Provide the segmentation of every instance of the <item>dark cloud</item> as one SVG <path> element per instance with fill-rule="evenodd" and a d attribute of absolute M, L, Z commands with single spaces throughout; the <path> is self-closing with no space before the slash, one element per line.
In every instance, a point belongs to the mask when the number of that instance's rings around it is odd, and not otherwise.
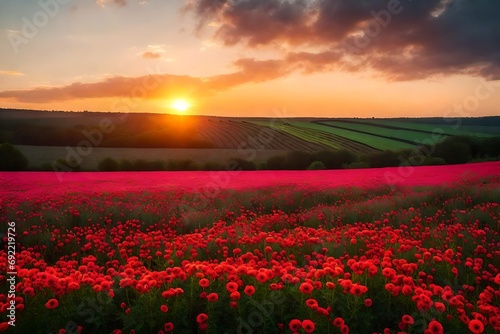
<path fill-rule="evenodd" d="M 410 80 L 432 76 L 465 73 L 495 79 L 500 78 L 500 44 L 498 38 L 500 34 L 500 0 L 422 0 L 416 1 L 404 0 L 201 0 L 191 0 L 186 7 L 187 11 L 193 13 L 200 27 L 204 27 L 209 22 L 215 21 L 219 23 L 213 37 L 230 46 L 238 44 L 250 47 L 282 48 L 283 44 L 294 50 L 292 54 L 285 55 L 281 63 L 292 63 L 295 69 L 297 60 L 305 71 L 322 71 L 328 68 L 340 68 L 350 71 L 371 68 L 381 72 L 393 80 Z"/>

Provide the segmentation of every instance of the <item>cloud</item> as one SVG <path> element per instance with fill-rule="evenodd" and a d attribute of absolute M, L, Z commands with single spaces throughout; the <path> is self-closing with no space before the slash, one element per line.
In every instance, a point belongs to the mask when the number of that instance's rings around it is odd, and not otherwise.
<path fill-rule="evenodd" d="M 0 75 L 13 76 L 24 76 L 24 73 L 16 71 L 10 71 L 0 70 Z"/>
<path fill-rule="evenodd" d="M 287 68 L 286 64 L 274 60 L 264 61 L 247 58 L 238 60 L 234 64 L 235 69 L 233 73 L 208 77 L 197 77 L 163 74 L 150 75 L 137 77 L 126 77 L 120 76 L 108 78 L 99 82 L 87 83 L 76 82 L 66 86 L 42 87 L 26 90 L 0 91 L 0 100 L 12 100 L 20 102 L 40 103 L 90 98 L 127 98 L 152 99 L 174 97 L 178 95 L 187 95 L 197 97 L 210 96 L 231 88 L 248 83 L 271 80 L 286 75 Z"/>
<path fill-rule="evenodd" d="M 138 52 L 137 55 L 145 59 L 150 60 L 160 59 L 166 61 L 173 61 L 173 59 L 171 58 L 166 57 L 167 50 L 167 46 L 164 44 L 150 44 L 152 45 L 147 45 L 147 47 Z"/>
<path fill-rule="evenodd" d="M 500 79 L 500 45 L 496 40 L 500 33 L 500 21 L 497 14 L 500 10 L 500 1 L 494 0 L 473 1 L 469 0 L 429 0 L 421 1 L 399 0 L 245 0 L 189 0 L 184 10 L 193 14 L 197 24 L 197 30 L 209 28 L 213 33 L 212 38 L 227 46 L 241 45 L 252 48 L 265 48 L 283 50 L 282 45 L 287 45 L 294 53 L 284 53 L 282 63 L 300 63 L 303 71 L 311 72 L 334 68 L 350 71 L 374 70 L 391 80 L 415 80 L 439 75 L 464 74 L 481 76 L 491 79 Z"/>
<path fill-rule="evenodd" d="M 142 57 L 146 59 L 157 59 L 161 58 L 161 54 L 159 53 L 149 51 L 145 51 L 147 52 L 142 53 Z"/>
<path fill-rule="evenodd" d="M 96 2 L 100 7 L 104 8 L 106 5 L 106 4 L 111 2 L 112 3 L 121 7 L 123 7 L 127 5 L 127 1 L 125 0 L 96 0 Z"/>

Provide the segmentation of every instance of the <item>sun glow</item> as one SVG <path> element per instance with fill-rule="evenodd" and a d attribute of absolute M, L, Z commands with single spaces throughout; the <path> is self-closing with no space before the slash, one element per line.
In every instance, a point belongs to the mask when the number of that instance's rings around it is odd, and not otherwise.
<path fill-rule="evenodd" d="M 181 114 L 186 112 L 192 106 L 190 102 L 184 99 L 176 99 L 170 104 L 170 108 L 174 109 L 176 112 Z"/>

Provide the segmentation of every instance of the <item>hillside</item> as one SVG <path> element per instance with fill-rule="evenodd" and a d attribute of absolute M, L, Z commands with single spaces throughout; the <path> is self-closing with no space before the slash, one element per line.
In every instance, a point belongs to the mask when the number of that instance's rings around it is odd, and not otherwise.
<path fill-rule="evenodd" d="M 105 112 L 70 112 L 0 109 L 0 143 L 5 142 L 16 145 L 34 166 L 40 166 L 64 158 L 67 151 L 66 147 L 91 146 L 93 154 L 82 162 L 82 167 L 96 170 L 98 162 L 107 157 L 119 160 L 189 160 L 199 163 L 215 162 L 223 164 L 230 158 L 250 159 L 255 162 L 264 161 L 274 156 L 294 151 L 301 151 L 311 153 L 329 150 L 345 150 L 359 156 L 368 155 L 387 150 L 415 150 L 424 144 L 434 144 L 455 136 L 470 136 L 484 139 L 500 136 L 500 117 L 453 119 L 425 118 L 373 119 L 332 119 L 310 118 L 277 119 L 265 118 L 237 118 L 206 116 L 185 116 L 141 113 L 129 114 Z"/>

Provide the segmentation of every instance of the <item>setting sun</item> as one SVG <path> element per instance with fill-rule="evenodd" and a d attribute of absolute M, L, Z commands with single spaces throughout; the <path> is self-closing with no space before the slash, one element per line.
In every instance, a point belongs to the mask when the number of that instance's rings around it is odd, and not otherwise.
<path fill-rule="evenodd" d="M 171 103 L 170 107 L 179 113 L 183 113 L 187 111 L 191 106 L 191 103 L 186 100 L 182 99 L 176 99 Z"/>

